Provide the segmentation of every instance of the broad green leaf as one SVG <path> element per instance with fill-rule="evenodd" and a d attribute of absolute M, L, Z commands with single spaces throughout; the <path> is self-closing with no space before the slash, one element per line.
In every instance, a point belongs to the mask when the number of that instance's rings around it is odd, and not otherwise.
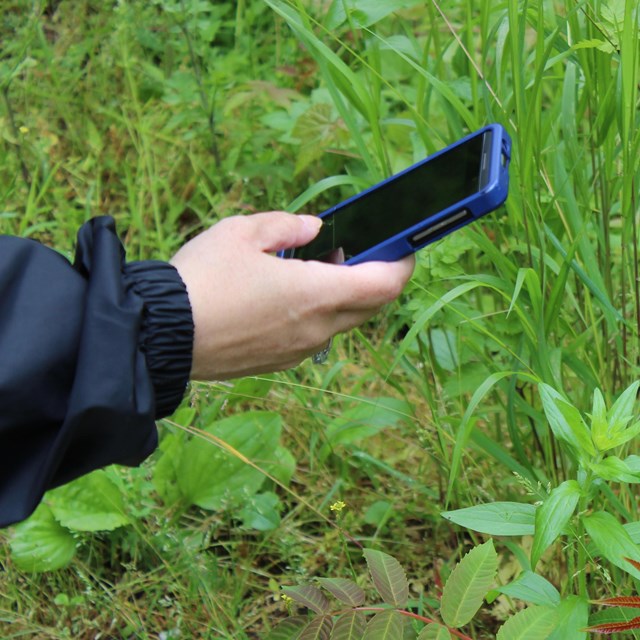
<path fill-rule="evenodd" d="M 321 448 L 320 455 L 322 459 L 326 459 L 332 448 L 341 445 L 356 443 L 364 439 L 375 435 L 382 430 L 395 427 L 410 414 L 410 408 L 407 403 L 393 398 L 387 398 L 381 397 L 373 404 L 363 403 L 345 411 L 328 425 L 325 431 L 326 444 Z"/>
<path fill-rule="evenodd" d="M 604 398 L 600 390 L 597 387 L 594 391 L 591 421 L 591 432 L 594 443 L 599 450 L 604 451 L 609 448 L 608 427 L 607 413 Z"/>
<path fill-rule="evenodd" d="M 533 606 L 519 612 L 511 618 L 499 629 L 496 640 L 545 640 L 555 627 L 557 618 L 557 610 L 551 607 Z"/>
<path fill-rule="evenodd" d="M 312 585 L 303 585 L 299 586 L 286 586 L 282 588 L 282 591 L 296 602 L 304 606 L 321 615 L 327 613 L 330 608 L 330 602 L 320 589 Z"/>
<path fill-rule="evenodd" d="M 531 571 L 524 571 L 518 578 L 509 584 L 497 587 L 495 590 L 512 598 L 521 600 L 536 605 L 557 606 L 560 602 L 560 595 L 557 589 L 548 581 L 543 577 Z"/>
<path fill-rule="evenodd" d="M 269 634 L 265 640 L 298 640 L 300 632 L 308 623 L 308 618 L 305 616 L 292 616 L 279 623 Z"/>
<path fill-rule="evenodd" d="M 536 508 L 532 505 L 510 502 L 497 502 L 441 513 L 442 517 L 454 523 L 469 529 L 490 535 L 512 536 L 533 535 L 535 531 L 535 516 Z"/>
<path fill-rule="evenodd" d="M 418 637 L 417 640 L 451 640 L 452 637 L 449 631 L 445 626 L 434 623 L 430 623 L 423 628 Z"/>
<path fill-rule="evenodd" d="M 245 527 L 259 531 L 270 531 L 278 527 L 281 520 L 280 515 L 281 505 L 280 500 L 276 494 L 272 492 L 266 492 L 252 497 L 240 511 L 238 515 L 243 522 Z"/>
<path fill-rule="evenodd" d="M 178 470 L 184 438 L 184 432 L 180 432 L 175 434 L 168 434 L 161 440 L 159 449 L 161 450 L 162 454 L 153 467 L 153 485 L 164 503 L 168 506 L 172 506 L 181 499 L 182 495 L 178 485 Z"/>
<path fill-rule="evenodd" d="M 261 467 L 274 478 L 285 485 L 289 485 L 296 468 L 296 460 L 293 454 L 286 448 L 282 446 L 278 446 L 274 451 L 272 460 L 268 461 Z"/>
<path fill-rule="evenodd" d="M 226 505 L 240 504 L 260 490 L 265 478 L 263 473 L 246 462 L 245 458 L 262 468 L 275 463 L 275 452 L 278 447 L 282 425 L 280 415 L 267 412 L 247 412 L 223 419 L 204 430 L 224 443 L 225 449 L 202 437 L 194 437 L 183 446 L 178 467 L 178 485 L 183 495 L 191 503 L 206 509 L 217 510 Z"/>
<path fill-rule="evenodd" d="M 333 627 L 333 621 L 331 616 L 318 616 L 310 621 L 304 628 L 297 637 L 298 640 L 330 640 L 331 634 Z"/>
<path fill-rule="evenodd" d="M 332 30 L 338 27 L 345 22 L 348 17 L 355 27 L 362 28 L 371 26 L 399 9 L 417 4 L 420 0 L 334 0 L 327 15 L 327 27 Z"/>
<path fill-rule="evenodd" d="M 105 471 L 98 470 L 48 493 L 47 501 L 55 517 L 63 526 L 75 531 L 111 531 L 119 527 L 129 524 L 130 520 L 126 512 L 123 498 L 119 488 L 107 475 Z"/>
<path fill-rule="evenodd" d="M 564 399 L 556 390 L 544 383 L 539 383 L 538 387 L 546 417 L 555 436 L 571 445 L 577 453 L 586 453 L 594 456 L 595 451 L 589 430 L 578 410 Z"/>
<path fill-rule="evenodd" d="M 350 580 L 338 578 L 319 578 L 318 581 L 321 586 L 335 597 L 339 601 L 351 607 L 357 607 L 362 605 L 365 600 L 365 593 L 357 584 Z"/>
<path fill-rule="evenodd" d="M 15 527 L 10 543 L 12 558 L 16 565 L 24 571 L 37 572 L 52 571 L 65 567 L 72 561 L 76 551 L 76 542 L 71 532 L 62 526 L 54 517 L 49 507 L 44 504 L 40 504 L 34 513 L 26 520 Z"/>
<path fill-rule="evenodd" d="M 383 552 L 370 549 L 364 549 L 363 553 L 365 557 L 372 579 L 377 590 L 383 601 L 395 607 L 405 607 L 408 599 L 408 584 L 404 569 L 396 559 L 389 555 Z"/>
<path fill-rule="evenodd" d="M 531 555 L 531 564 L 534 569 L 545 550 L 550 546 L 563 531 L 573 514 L 580 498 L 580 486 L 574 479 L 564 482 L 553 490 L 541 506 L 537 508 L 535 519 L 535 532 Z"/>
<path fill-rule="evenodd" d="M 587 632 L 582 630 L 587 627 L 589 620 L 589 606 L 587 601 L 576 596 L 571 595 L 561 602 L 557 610 L 557 620 L 555 629 L 547 640 L 586 640 L 587 636 Z"/>
<path fill-rule="evenodd" d="M 367 625 L 367 620 L 362 612 L 352 611 L 341 615 L 336 619 L 331 636 L 331 640 L 361 640 Z"/>
<path fill-rule="evenodd" d="M 640 381 L 636 381 L 627 388 L 618 398 L 609 411 L 608 416 L 608 421 L 610 429 L 617 431 L 622 429 L 633 419 L 635 403 L 640 385 Z"/>
<path fill-rule="evenodd" d="M 404 618 L 396 611 L 389 610 L 378 613 L 369 620 L 364 634 L 361 640 L 400 640 L 403 638 L 404 626 Z"/>
<path fill-rule="evenodd" d="M 450 627 L 459 627 L 469 622 L 479 609 L 486 594 L 494 581 L 498 563 L 498 557 L 492 542 L 494 541 L 490 540 L 485 543 L 474 548 L 462 558 L 451 574 L 444 587 L 441 604 L 441 613 L 443 621 Z"/>
<path fill-rule="evenodd" d="M 625 529 L 611 514 L 601 511 L 584 517 L 583 522 L 587 531 L 599 553 L 612 563 L 640 580 L 640 571 L 624 558 L 630 558 L 640 562 L 640 547 L 634 543 Z"/>
<path fill-rule="evenodd" d="M 615 456 L 608 456 L 599 463 L 588 463 L 589 468 L 599 477 L 610 482 L 636 483 L 640 482 L 640 473 L 631 469 L 626 462 Z"/>

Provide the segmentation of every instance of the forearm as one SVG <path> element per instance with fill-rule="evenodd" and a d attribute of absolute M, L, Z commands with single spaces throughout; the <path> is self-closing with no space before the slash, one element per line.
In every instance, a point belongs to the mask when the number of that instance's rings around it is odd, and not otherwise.
<path fill-rule="evenodd" d="M 94 219 L 80 231 L 76 260 L 73 268 L 62 256 L 32 241 L 15 238 L 0 237 L 0 526 L 24 518 L 35 507 L 46 489 L 110 463 L 137 464 L 156 447 L 155 418 L 170 413 L 180 401 L 190 370 L 193 328 L 187 296 L 177 272 L 167 263 L 124 263 L 124 253 L 109 218 Z"/>

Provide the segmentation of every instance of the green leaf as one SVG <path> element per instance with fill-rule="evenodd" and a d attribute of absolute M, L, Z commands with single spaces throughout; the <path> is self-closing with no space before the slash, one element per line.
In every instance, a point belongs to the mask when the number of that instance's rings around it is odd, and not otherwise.
<path fill-rule="evenodd" d="M 315 618 L 308 623 L 297 637 L 297 640 L 330 640 L 331 634 L 333 627 L 333 621 L 331 616 L 320 616 Z"/>
<path fill-rule="evenodd" d="M 634 409 L 639 387 L 640 389 L 640 381 L 636 381 L 627 388 L 619 397 L 613 405 L 608 413 L 608 421 L 610 429 L 617 431 L 622 429 L 633 419 L 634 413 Z"/>
<path fill-rule="evenodd" d="M 546 417 L 555 436 L 559 439 L 564 441 L 573 447 L 577 453 L 585 452 L 590 455 L 595 455 L 595 451 L 589 430 L 578 410 L 568 402 L 554 389 L 544 383 L 539 383 L 538 387 Z"/>
<path fill-rule="evenodd" d="M 330 608 L 330 602 L 320 589 L 312 585 L 302 585 L 298 586 L 287 586 L 282 588 L 282 591 L 296 602 L 304 606 L 321 615 L 327 613 Z"/>
<path fill-rule="evenodd" d="M 434 623 L 430 623 L 423 628 L 418 637 L 417 640 L 451 640 L 452 637 L 449 631 L 445 626 Z"/>
<path fill-rule="evenodd" d="M 499 629 L 496 640 L 545 640 L 554 628 L 556 624 L 557 617 L 557 613 L 556 609 L 550 607 L 534 606 L 521 611 L 511 618 Z"/>
<path fill-rule="evenodd" d="M 558 590 L 547 580 L 543 577 L 531 571 L 524 571 L 518 578 L 509 584 L 497 587 L 495 590 L 512 598 L 521 600 L 536 605 L 558 606 L 561 599 Z"/>
<path fill-rule="evenodd" d="M 332 449 L 340 445 L 352 444 L 375 435 L 384 429 L 396 427 L 398 423 L 409 415 L 411 410 L 407 403 L 393 398 L 381 398 L 376 399 L 375 403 L 362 403 L 345 411 L 328 425 L 325 432 L 326 444 L 321 448 L 320 455 L 321 459 L 326 459 Z"/>
<path fill-rule="evenodd" d="M 587 601 L 576 596 L 571 595 L 561 602 L 557 610 L 557 620 L 555 629 L 547 640 L 586 640 L 587 636 L 587 632 L 582 630 L 587 627 L 589 620 L 589 606 Z"/>
<path fill-rule="evenodd" d="M 600 390 L 597 387 L 594 391 L 591 420 L 591 432 L 594 443 L 599 450 L 604 451 L 609 448 L 608 427 L 607 413 L 604 398 Z"/>
<path fill-rule="evenodd" d="M 611 563 L 640 580 L 640 571 L 624 558 L 630 558 L 640 562 L 640 549 L 633 541 L 625 529 L 611 514 L 601 511 L 584 517 L 583 522 L 587 531 L 599 553 Z"/>
<path fill-rule="evenodd" d="M 599 463 L 588 463 L 589 468 L 599 477 L 610 482 L 636 483 L 640 482 L 640 473 L 631 469 L 628 465 L 626 461 L 621 460 L 615 456 L 608 456 Z"/>
<path fill-rule="evenodd" d="M 245 462 L 244 457 L 263 468 L 275 463 L 282 425 L 280 415 L 268 412 L 247 412 L 223 419 L 204 430 L 226 444 L 226 450 L 200 437 L 194 437 L 183 446 L 178 467 L 178 485 L 184 497 L 191 503 L 206 509 L 217 510 L 225 506 L 240 504 L 260 490 L 265 478 L 263 473 Z"/>
<path fill-rule="evenodd" d="M 25 521 L 16 526 L 10 543 L 12 558 L 16 565 L 24 571 L 35 572 L 53 571 L 67 566 L 74 557 L 76 550 L 76 542 L 70 531 L 62 526 L 54 517 L 49 507 L 44 504 L 40 504 L 34 513 Z"/>
<path fill-rule="evenodd" d="M 397 611 L 383 611 L 375 615 L 368 623 L 364 634 L 361 640 L 399 640 L 403 637 L 404 625 L 403 617 Z"/>
<path fill-rule="evenodd" d="M 366 617 L 360 612 L 352 611 L 341 615 L 336 619 L 331 636 L 331 640 L 361 640 L 367 625 Z"/>
<path fill-rule="evenodd" d="M 279 623 L 269 634 L 265 640 L 298 640 L 300 632 L 308 624 L 308 618 L 305 616 L 292 616 Z"/>
<path fill-rule="evenodd" d="M 531 554 L 531 563 L 533 570 L 546 549 L 551 545 L 562 532 L 572 516 L 580 498 L 580 485 L 574 480 L 569 480 L 556 487 L 537 510 L 535 517 L 536 529 Z"/>
<path fill-rule="evenodd" d="M 130 523 L 130 519 L 126 513 L 123 498 L 119 488 L 107 475 L 105 471 L 98 470 L 50 492 L 47 497 L 47 501 L 55 517 L 63 526 L 75 531 L 110 531 Z"/>
<path fill-rule="evenodd" d="M 332 30 L 338 27 L 346 21 L 348 16 L 355 27 L 362 28 L 368 27 L 380 21 L 392 13 L 402 8 L 412 6 L 418 3 L 420 0 L 334 0 L 327 15 L 327 28 Z"/>
<path fill-rule="evenodd" d="M 240 518 L 243 522 L 243 526 L 260 531 L 270 531 L 277 528 L 281 521 L 280 514 L 281 504 L 277 495 L 272 492 L 266 492 L 257 495 L 250 499 L 246 505 L 238 514 Z"/>
<path fill-rule="evenodd" d="M 320 585 L 342 603 L 352 607 L 360 607 L 365 601 L 365 593 L 357 584 L 350 580 L 338 578 L 319 578 L 318 581 Z"/>
<path fill-rule="evenodd" d="M 443 621 L 450 627 L 459 627 L 469 622 L 481 606 L 484 598 L 494 580 L 498 564 L 498 557 L 491 539 L 484 544 L 477 546 L 467 553 L 457 565 L 444 586 L 441 605 L 441 613 Z"/>
<path fill-rule="evenodd" d="M 365 557 L 372 579 L 377 590 L 383 601 L 395 607 L 405 607 L 408 599 L 408 584 L 404 570 L 398 561 L 394 558 L 386 553 L 370 549 L 364 549 L 363 553 Z"/>
<path fill-rule="evenodd" d="M 533 535 L 535 531 L 535 516 L 536 508 L 532 505 L 510 502 L 495 502 L 442 513 L 442 517 L 454 523 L 469 529 L 490 535 L 512 536 Z"/>

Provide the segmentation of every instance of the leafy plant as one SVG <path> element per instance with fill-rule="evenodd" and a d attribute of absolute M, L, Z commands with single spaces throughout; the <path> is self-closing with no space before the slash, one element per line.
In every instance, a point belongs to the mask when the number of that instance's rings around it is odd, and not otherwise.
<path fill-rule="evenodd" d="M 543 607 L 539 613 L 549 622 L 553 617 L 548 611 L 571 611 L 574 627 L 563 631 L 562 638 L 582 638 L 587 622 L 586 602 L 589 598 L 586 574 L 590 554 L 598 554 L 614 565 L 640 578 L 640 549 L 630 534 L 632 522 L 624 527 L 608 509 L 609 482 L 640 483 L 640 469 L 637 456 L 631 455 L 623 459 L 606 453 L 622 446 L 635 436 L 639 427 L 634 409 L 640 383 L 634 381 L 608 409 L 599 389 L 595 389 L 591 413 L 586 417 L 560 393 L 542 382 L 539 387 L 543 408 L 551 430 L 572 459 L 575 479 L 567 480 L 539 496 L 543 499 L 535 505 L 502 502 L 482 505 L 443 513 L 444 518 L 479 532 L 505 536 L 534 535 L 528 563 L 521 560 L 523 571 L 507 591 L 503 586 L 499 591 Z M 578 597 L 569 596 L 562 599 L 545 579 L 533 573 L 544 554 L 561 536 L 568 539 L 563 544 L 571 554 L 568 566 L 577 578 Z M 518 624 L 511 619 L 504 628 L 511 630 Z M 588 535 L 594 548 L 587 547 L 585 540 Z M 524 627 L 529 624 L 521 613 Z M 533 617 L 534 613 L 527 613 L 526 618 Z"/>
<path fill-rule="evenodd" d="M 498 558 L 491 540 L 468 551 L 456 566 L 444 586 L 440 604 L 441 622 L 409 609 L 409 585 L 404 569 L 394 557 L 378 550 L 364 549 L 363 553 L 375 591 L 382 601 L 381 605 L 365 606 L 366 592 L 354 581 L 341 578 L 323 578 L 317 580 L 319 587 L 312 584 L 282 588 L 284 600 L 303 606 L 315 614 L 310 619 L 292 615 L 280 623 L 269 636 L 269 640 L 305 640 L 312 638 L 367 640 L 396 640 L 400 638 L 417 638 L 421 640 L 446 639 L 454 637 L 469 639 L 460 629 L 469 623 L 481 607 L 485 596 L 494 581 L 498 563 Z M 338 610 L 333 610 L 325 591 L 342 605 Z M 422 623 L 421 630 L 409 625 L 409 620 Z M 365 614 L 373 614 L 368 621 Z"/>

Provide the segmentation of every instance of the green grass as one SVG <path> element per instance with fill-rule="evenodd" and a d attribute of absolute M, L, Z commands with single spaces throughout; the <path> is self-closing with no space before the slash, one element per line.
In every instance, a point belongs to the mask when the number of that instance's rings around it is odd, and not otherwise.
<path fill-rule="evenodd" d="M 412 597 L 428 608 L 438 576 L 446 578 L 463 550 L 484 537 L 453 527 L 439 517 L 440 511 L 493 501 L 533 502 L 577 473 L 577 460 L 560 445 L 543 414 L 535 380 L 559 389 L 584 413 L 590 412 L 594 387 L 600 388 L 609 405 L 638 376 L 640 311 L 637 204 L 640 136 L 638 124 L 638 10 L 632 0 L 556 0 L 345 3 L 360 9 L 341 19 L 341 2 L 254 0 L 202 3 L 173 0 L 121 3 L 12 1 L 0 11 L 2 54 L 0 61 L 0 232 L 38 238 L 70 256 L 77 227 L 94 214 L 115 215 L 130 258 L 167 258 L 186 238 L 226 215 L 281 208 L 318 210 L 406 166 L 486 122 L 500 121 L 514 139 L 510 196 L 504 210 L 422 252 L 415 275 L 402 300 L 369 325 L 339 340 L 328 367 L 307 366 L 269 379 L 192 388 L 195 428 L 252 409 L 276 411 L 284 419 L 282 441 L 298 464 L 291 483 L 265 482 L 281 501 L 281 525 L 266 533 L 242 526 L 237 506 L 214 511 L 162 501 L 152 475 L 159 453 L 140 471 L 117 472 L 133 524 L 110 533 L 77 533 L 81 550 L 67 569 L 32 575 L 15 568 L 6 539 L 0 550 L 0 625 L 3 637 L 65 638 L 122 637 L 154 638 L 178 628 L 182 638 L 261 638 L 285 612 L 278 586 L 317 576 L 348 576 L 365 572 L 357 548 L 345 543 L 329 507 L 340 498 L 348 504 L 340 525 L 351 535 L 397 556 L 416 582 Z M 598 598 L 634 591 L 627 573 L 594 557 L 584 538 L 567 537 L 553 547 L 536 569 L 562 593 Z M 633 484 L 615 483 L 594 493 L 592 507 L 609 511 L 623 524 L 639 520 Z M 494 637 L 501 614 L 489 606 L 467 632 L 473 638 Z M 382 397 L 395 403 L 386 429 L 370 427 L 382 410 L 358 417 L 368 407 L 382 407 Z M 506 567 L 523 557 L 516 540 L 497 546 Z M 401 7 L 378 20 L 372 7 Z M 622 458 L 638 449 L 633 442 L 616 452 Z M 162 434 L 181 432 L 167 422 Z"/>

